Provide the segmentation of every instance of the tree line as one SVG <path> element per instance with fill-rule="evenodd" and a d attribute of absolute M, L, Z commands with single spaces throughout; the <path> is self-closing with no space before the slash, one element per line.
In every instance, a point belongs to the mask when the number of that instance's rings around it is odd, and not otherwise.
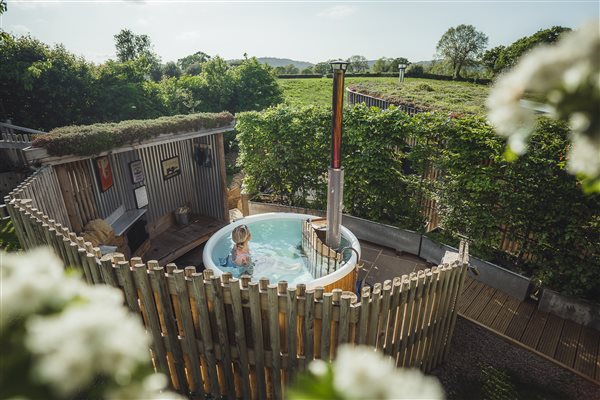
<path fill-rule="evenodd" d="M 558 26 L 540 30 L 532 35 L 521 38 L 506 47 L 502 45 L 487 49 L 488 37 L 472 25 L 461 24 L 450 28 L 444 33 L 437 43 L 435 59 L 429 62 L 413 63 L 403 57 L 390 58 L 382 57 L 371 63 L 363 55 L 354 55 L 345 60 L 349 62 L 348 73 L 397 73 L 399 64 L 408 65 L 407 72 L 412 76 L 421 76 L 427 73 L 430 74 L 451 76 L 455 79 L 468 78 L 492 78 L 515 65 L 519 58 L 528 51 L 539 44 L 556 42 L 561 34 L 572 29 Z M 275 67 L 275 72 L 279 75 L 310 74 L 323 75 L 330 73 L 328 60 L 300 70 L 293 63 L 286 66 Z"/>
<path fill-rule="evenodd" d="M 200 51 L 174 62 L 162 64 L 159 56 L 154 52 L 149 38 L 124 29 L 115 35 L 116 58 L 97 65 L 71 53 L 62 45 L 50 46 L 30 36 L 17 37 L 4 33 L 0 39 L 0 121 L 10 120 L 15 124 L 43 130 L 49 130 L 60 126 L 152 118 L 168 115 L 208 112 L 259 110 L 282 102 L 282 92 L 272 68 L 262 64 L 252 57 L 246 57 L 232 66 L 219 56 L 212 57 Z"/>

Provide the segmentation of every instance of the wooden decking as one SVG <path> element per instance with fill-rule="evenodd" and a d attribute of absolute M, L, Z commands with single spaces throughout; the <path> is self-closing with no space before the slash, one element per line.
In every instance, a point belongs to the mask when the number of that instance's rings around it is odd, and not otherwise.
<path fill-rule="evenodd" d="M 174 225 L 169 228 L 151 240 L 151 244 L 149 249 L 143 256 L 144 261 L 153 260 L 158 260 L 159 265 L 163 266 L 169 263 L 198 246 L 207 241 L 217 230 L 226 225 L 226 222 L 204 216 L 194 215 L 190 224 L 184 226 Z"/>
<path fill-rule="evenodd" d="M 535 304 L 520 301 L 507 295 L 500 291 L 467 277 L 462 295 L 459 300 L 458 314 L 508 339 L 514 343 L 520 345 L 589 379 L 600 385 L 600 332 L 550 314 L 537 310 Z"/>

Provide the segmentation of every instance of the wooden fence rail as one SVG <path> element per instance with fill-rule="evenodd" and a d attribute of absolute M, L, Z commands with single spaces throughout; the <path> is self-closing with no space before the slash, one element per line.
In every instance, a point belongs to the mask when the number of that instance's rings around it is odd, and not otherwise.
<path fill-rule="evenodd" d="M 140 315 L 152 339 L 151 351 L 155 368 L 170 377 L 172 387 L 191 398 L 199 398 L 207 394 L 232 398 L 284 398 L 286 385 L 314 359 L 329 360 L 335 358 L 338 346 L 343 343 L 365 344 L 376 348 L 395 359 L 398 366 L 420 368 L 426 372 L 436 367 L 447 357 L 456 318 L 457 298 L 463 286 L 469 251 L 462 246 L 458 261 L 385 281 L 363 290 L 358 303 L 352 304 L 352 297 L 338 289 L 326 294 L 323 289 L 307 290 L 303 284 L 291 289 L 286 282 L 271 283 L 265 278 L 253 283 L 248 276 L 237 279 L 228 274 L 217 277 L 209 270 L 197 274 L 195 267 L 178 268 L 174 263 L 161 268 L 156 261 L 142 262 L 141 257 L 131 259 L 100 257 L 99 250 L 34 206 L 33 200 L 22 197 L 32 179 L 28 179 L 7 198 L 7 208 L 24 249 L 46 244 L 68 265 L 79 270 L 89 284 L 104 283 L 120 289 L 130 310 Z"/>

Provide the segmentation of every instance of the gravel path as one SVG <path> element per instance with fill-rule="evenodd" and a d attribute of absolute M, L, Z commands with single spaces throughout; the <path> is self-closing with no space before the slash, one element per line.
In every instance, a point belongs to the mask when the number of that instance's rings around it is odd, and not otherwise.
<path fill-rule="evenodd" d="M 514 345 L 463 318 L 458 317 L 448 360 L 431 373 L 438 377 L 443 385 L 448 399 L 478 399 L 483 398 L 498 399 L 551 399 L 600 400 L 600 386 L 546 360 L 529 351 Z M 489 379 L 489 371 L 502 371 L 495 375 L 508 376 L 508 385 L 517 390 L 506 389 L 506 379 Z M 487 380 L 488 387 L 493 385 L 493 390 L 481 390 Z M 488 372 L 482 374 L 482 368 Z"/>

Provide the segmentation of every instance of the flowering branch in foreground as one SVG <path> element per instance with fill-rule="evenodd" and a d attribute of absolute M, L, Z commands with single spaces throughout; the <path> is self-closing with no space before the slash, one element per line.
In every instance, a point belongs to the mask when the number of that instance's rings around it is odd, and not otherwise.
<path fill-rule="evenodd" d="M 370 399 L 374 400 L 393 399 L 444 399 L 444 393 L 440 384 L 436 378 L 425 375 L 417 369 L 396 369 L 393 359 L 378 352 L 373 347 L 363 346 L 342 345 L 338 349 L 337 359 L 331 364 L 321 360 L 314 360 L 309 365 L 310 374 L 301 376 L 293 387 L 289 389 L 288 398 L 293 399 L 315 399 L 319 398 L 339 400 L 352 399 Z"/>
<path fill-rule="evenodd" d="M 74 398 L 107 399 L 180 399 L 177 394 L 162 391 L 167 382 L 163 375 L 153 374 L 150 366 L 149 339 L 139 318 L 124 307 L 122 293 L 118 290 L 104 285 L 88 286 L 78 276 L 66 274 L 60 261 L 50 249 L 37 249 L 24 254 L 12 254 L 0 252 L 0 306 L 0 346 L 3 360 L 0 364 L 0 385 L 3 397 L 25 399 L 43 398 L 48 400 Z"/>
<path fill-rule="evenodd" d="M 535 117 L 534 111 L 523 107 L 519 102 L 528 93 L 548 106 L 553 117 L 568 121 L 572 132 L 567 167 L 570 173 L 587 178 L 589 190 L 600 192 L 600 23 L 594 20 L 580 29 L 564 35 L 555 45 L 541 46 L 524 56 L 515 68 L 498 79 L 497 83 L 491 91 L 486 104 L 489 110 L 489 119 L 499 134 L 507 136 L 510 150 L 518 155 L 526 152 L 526 142 L 534 127 Z"/>

